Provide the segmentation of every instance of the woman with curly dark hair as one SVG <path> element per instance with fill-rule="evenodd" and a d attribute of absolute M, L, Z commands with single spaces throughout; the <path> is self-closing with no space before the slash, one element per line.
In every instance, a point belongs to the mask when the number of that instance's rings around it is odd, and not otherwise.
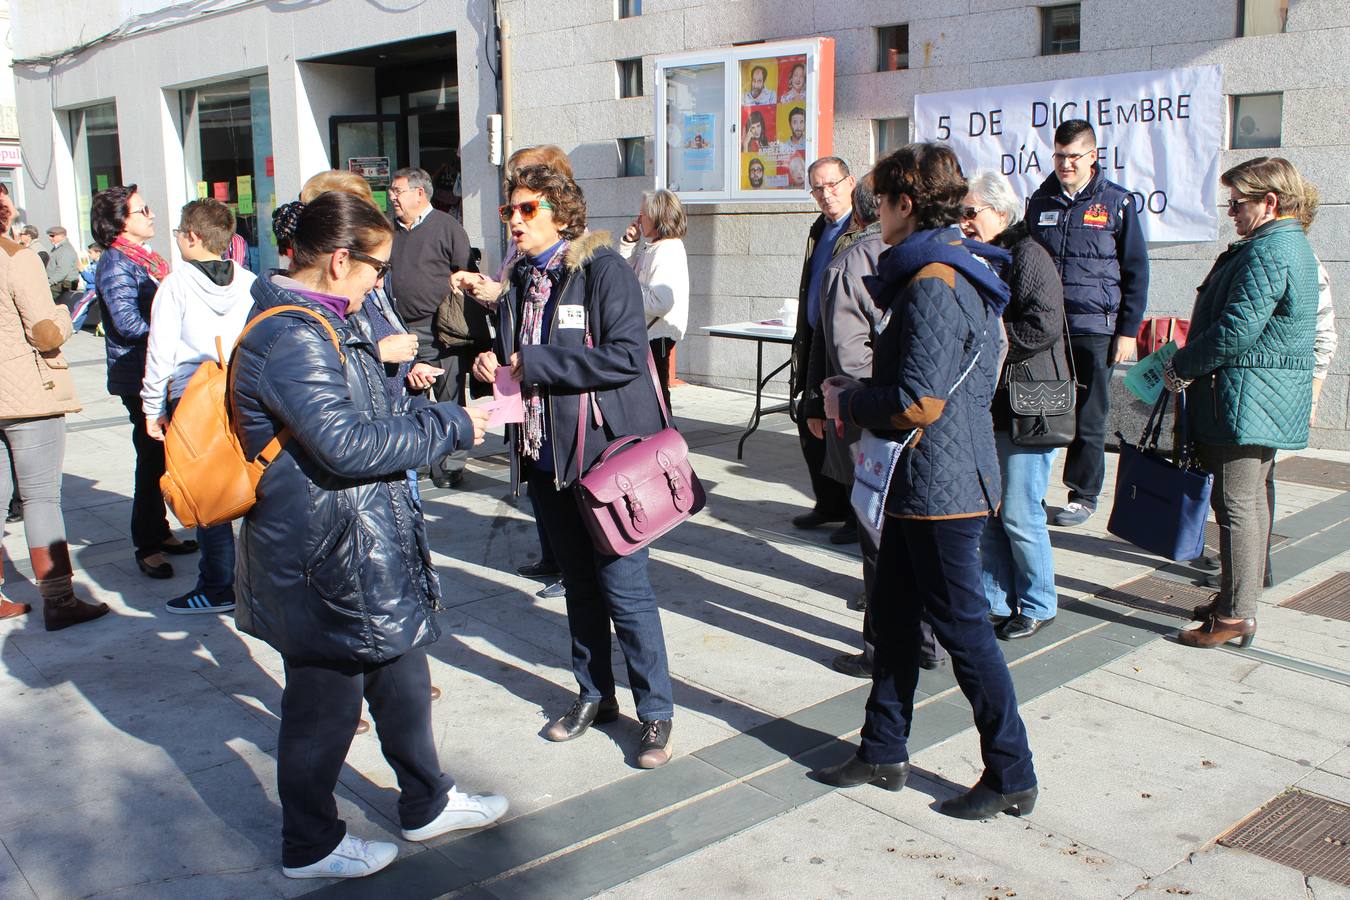
<path fill-rule="evenodd" d="M 980 540 L 989 514 L 998 508 L 1001 484 L 989 406 L 998 363 L 999 318 L 1010 297 L 1007 285 L 984 263 L 972 256 L 955 226 L 968 186 L 953 151 L 944 145 L 910 144 L 879 163 L 873 174 L 887 250 L 880 258 L 872 295 L 886 316 L 874 345 L 873 376 L 866 384 L 838 376 L 825 380 L 825 416 L 893 441 L 901 453 L 885 491 L 878 569 L 869 611 L 874 649 L 873 684 L 857 754 L 841 764 L 814 773 L 817 780 L 843 787 L 872 783 L 894 792 L 902 788 L 910 771 L 907 748 L 921 657 L 919 623 L 926 614 L 939 641 L 950 653 L 957 682 L 973 707 L 985 768 L 978 785 L 938 806 L 944 814 L 967 819 L 1031 812 L 1037 793 L 1035 774 L 1009 671 L 994 636 L 982 583 Z M 1006 264 L 1008 252 L 980 244 L 984 256 Z"/>
<path fill-rule="evenodd" d="M 499 366 L 509 366 L 511 377 L 520 383 L 525 412 L 523 424 L 511 426 L 513 488 L 522 479 L 562 571 L 572 648 L 572 667 L 580 689 L 576 701 L 546 729 L 545 738 L 559 743 L 580 737 L 594 722 L 614 721 L 619 713 L 610 648 L 611 621 L 623 651 L 641 729 L 637 763 L 651 769 L 669 762 L 673 711 L 672 687 L 658 605 L 648 577 L 646 548 L 625 556 L 602 555 L 591 541 L 570 487 L 614 440 L 627 435 L 650 435 L 663 428 L 659 394 L 649 374 L 649 351 L 641 285 L 632 269 L 611 247 L 608 232 L 586 233 L 586 201 L 573 179 L 555 169 L 536 165 L 519 169 L 509 183 L 508 202 L 500 211 L 521 256 L 509 275 L 510 288 L 498 304 L 497 349 L 481 354 L 474 363 L 474 376 L 491 384 Z M 577 438 L 584 428 L 584 459 Z"/>

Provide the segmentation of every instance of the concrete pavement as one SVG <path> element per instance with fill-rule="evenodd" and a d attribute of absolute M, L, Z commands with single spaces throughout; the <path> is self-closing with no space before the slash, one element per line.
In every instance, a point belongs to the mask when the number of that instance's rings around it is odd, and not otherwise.
<path fill-rule="evenodd" d="M 533 597 L 537 584 L 513 574 L 538 551 L 529 515 L 507 497 L 500 442 L 488 439 L 460 490 L 427 492 L 428 523 L 446 591 L 445 638 L 431 650 L 434 681 L 444 693 L 433 709 L 444 763 L 466 790 L 505 792 L 513 807 L 499 826 L 422 846 L 400 842 L 400 859 L 380 876 L 336 885 L 281 877 L 274 759 L 281 676 L 277 654 L 234 630 L 230 617 L 171 617 L 161 603 L 192 586 L 196 557 L 175 557 L 176 579 L 154 582 L 137 573 L 127 535 L 132 456 L 124 410 L 103 393 L 102 342 L 81 334 L 69 349 L 85 412 L 69 419 L 64 506 L 82 591 L 114 606 L 112 617 L 49 635 L 36 615 L 0 625 L 0 897 L 268 897 L 272 896 L 723 897 L 899 896 L 903 897 L 1350 896 L 1350 889 L 1213 842 L 1217 836 L 1291 786 L 1350 804 L 1350 624 L 1274 605 L 1350 566 L 1350 495 L 1331 487 L 1280 482 L 1276 531 L 1289 537 L 1276 553 L 1277 586 L 1267 592 L 1254 650 L 1191 651 L 1166 639 L 1179 620 L 1098 600 L 1091 595 L 1160 568 L 1161 562 L 1105 535 L 1105 511 L 1079 530 L 1054 532 L 1061 616 L 1032 640 L 1007 645 L 1043 791 L 1031 817 L 969 824 L 940 817 L 929 807 L 979 776 L 978 748 L 967 707 L 947 669 L 924 673 L 912 744 L 916 776 L 899 795 L 869 787 L 834 792 L 803 777 L 813 765 L 842 758 L 856 742 L 867 685 L 831 671 L 828 660 L 857 646 L 861 616 L 844 605 L 861 587 L 856 548 L 831 548 L 823 533 L 794 533 L 787 520 L 804 507 L 805 476 L 787 418 L 770 417 L 737 462 L 734 448 L 751 406 L 747 395 L 690 386 L 674 392 L 676 411 L 710 495 L 709 509 L 657 544 L 652 565 L 676 683 L 675 761 L 654 773 L 634 768 L 637 727 L 630 697 L 621 691 L 624 718 L 565 746 L 543 741 L 542 726 L 572 698 L 564 602 Z M 354 740 L 338 802 L 354 834 L 396 841 L 396 790 L 373 732 Z M 5 535 L 7 594 L 36 604 L 20 525 Z M 1179 581 L 1194 573 L 1173 565 L 1158 574 Z M 1306 453 L 1341 463 L 1350 454 Z M 1064 500 L 1056 477 L 1048 502 Z"/>

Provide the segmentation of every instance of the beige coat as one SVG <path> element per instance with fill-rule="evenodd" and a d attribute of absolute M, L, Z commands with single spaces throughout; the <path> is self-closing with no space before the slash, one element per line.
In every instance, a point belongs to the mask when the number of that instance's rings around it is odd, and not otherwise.
<path fill-rule="evenodd" d="M 7 239 L 0 238 L 0 419 L 31 419 L 79 411 L 80 407 L 68 369 L 60 348 L 73 332 L 69 310 L 53 302 L 42 262 L 35 252 Z"/>

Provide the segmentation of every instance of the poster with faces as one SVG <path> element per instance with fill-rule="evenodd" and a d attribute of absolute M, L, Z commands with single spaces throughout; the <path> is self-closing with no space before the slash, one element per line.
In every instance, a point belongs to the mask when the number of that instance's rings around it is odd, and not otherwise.
<path fill-rule="evenodd" d="M 745 190 L 803 190 L 806 185 L 807 144 L 807 125 L 810 108 L 807 92 L 807 61 L 804 53 L 784 56 L 740 60 L 740 187 Z"/>

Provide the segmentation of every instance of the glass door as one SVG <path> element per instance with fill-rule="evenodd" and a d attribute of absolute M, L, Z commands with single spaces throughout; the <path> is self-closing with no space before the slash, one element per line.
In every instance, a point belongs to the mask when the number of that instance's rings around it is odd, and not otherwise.
<path fill-rule="evenodd" d="M 331 165 L 336 169 L 352 171 L 362 175 L 369 182 L 377 204 L 388 213 L 387 192 L 393 172 L 404 155 L 400 132 L 401 115 L 375 115 L 371 116 L 334 116 L 330 120 Z"/>

